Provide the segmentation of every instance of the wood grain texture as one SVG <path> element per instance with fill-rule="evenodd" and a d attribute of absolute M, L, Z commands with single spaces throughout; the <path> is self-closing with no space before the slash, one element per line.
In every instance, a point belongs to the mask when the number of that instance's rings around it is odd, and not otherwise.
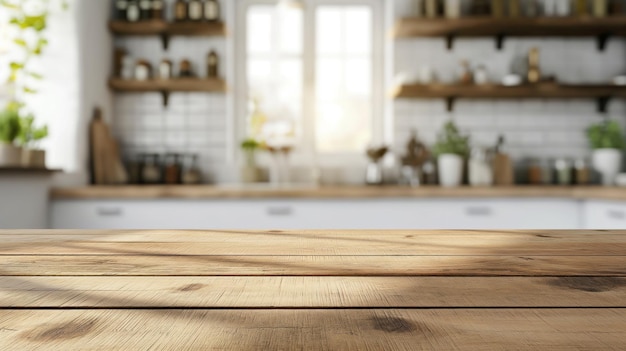
<path fill-rule="evenodd" d="M 371 309 L 367 310 L 97 310 L 52 311 L 32 310 L 13 311 L 0 310 L 0 349 L 29 350 L 282 350 L 529 350 L 625 350 L 626 342 L 623 333 L 626 328 L 625 309 L 581 309 L 421 310 Z"/>
<path fill-rule="evenodd" d="M 165 306 L 179 308 L 293 308 L 461 308 L 562 307 L 626 307 L 626 277 L 549 277 L 541 278 L 519 277 L 287 277 L 26 277 L 0 277 L 0 308 L 159 308 Z"/>
<path fill-rule="evenodd" d="M 626 231 L 254 231 L 21 231 L 0 231 L 0 350 L 417 350 L 424 349 L 457 350 L 626 350 Z"/>
<path fill-rule="evenodd" d="M 152 231 L 140 232 L 92 231 L 91 234 L 63 236 L 30 235 L 26 232 L 17 233 L 7 232 L 2 236 L 4 244 L 0 248 L 0 255 L 167 255 L 191 256 L 195 255 L 240 256 L 282 255 L 323 256 L 391 255 L 480 256 L 501 256 L 505 255 L 522 256 L 586 256 L 623 255 L 626 251 L 626 232 L 612 232 L 608 234 L 598 231 L 581 231 L 568 233 L 556 231 L 438 231 L 274 231 L 257 232 L 239 231 Z"/>
<path fill-rule="evenodd" d="M 145 256 L 46 256 L 8 256 L 0 257 L 4 263 L 0 267 L 0 275 L 11 276 L 27 276 L 31 275 L 64 276 L 68 275 L 85 276 L 626 276 L 626 256 L 362 256 Z"/>
<path fill-rule="evenodd" d="M 612 187 L 573 187 L 551 186 L 471 187 L 445 188 L 428 186 L 416 188 L 397 186 L 376 187 L 354 186 L 296 187 L 286 188 L 278 188 L 266 186 L 240 186 L 234 187 L 202 185 L 198 186 L 123 186 L 119 187 L 101 186 L 66 188 L 52 188 L 50 195 L 52 199 L 60 200 L 83 199 L 243 199 L 287 198 L 326 199 L 400 198 L 564 198 L 585 199 L 590 198 L 601 199 L 626 200 L 626 188 Z"/>

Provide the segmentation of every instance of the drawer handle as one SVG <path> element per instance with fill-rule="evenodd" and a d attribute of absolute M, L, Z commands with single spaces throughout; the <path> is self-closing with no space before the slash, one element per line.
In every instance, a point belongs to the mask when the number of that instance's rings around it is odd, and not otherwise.
<path fill-rule="evenodd" d="M 121 208 L 98 208 L 97 211 L 97 215 L 103 217 L 119 217 L 123 215 L 123 212 Z"/>
<path fill-rule="evenodd" d="M 291 216 L 294 212 L 292 208 L 290 207 L 271 207 L 267 208 L 267 214 L 271 216 Z"/>
<path fill-rule="evenodd" d="M 626 219 L 626 214 L 624 211 L 616 210 L 608 210 L 607 212 L 607 216 L 612 219 L 617 220 L 622 220 Z"/>
<path fill-rule="evenodd" d="M 494 213 L 492 213 L 492 209 L 488 207 L 469 207 L 466 209 L 466 213 L 468 216 L 481 217 L 485 217 L 490 216 Z"/>

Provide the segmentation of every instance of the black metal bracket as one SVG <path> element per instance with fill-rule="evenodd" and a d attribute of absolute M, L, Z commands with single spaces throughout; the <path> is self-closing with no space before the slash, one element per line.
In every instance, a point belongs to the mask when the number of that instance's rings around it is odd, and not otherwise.
<path fill-rule="evenodd" d="M 599 51 L 604 51 L 606 48 L 607 43 L 611 36 L 611 34 L 609 33 L 602 33 L 604 34 L 600 34 L 597 38 L 597 47 Z"/>
<path fill-rule="evenodd" d="M 454 106 L 456 101 L 456 97 L 452 96 L 450 96 L 446 98 L 446 108 L 447 112 L 451 112 L 454 110 Z"/>
<path fill-rule="evenodd" d="M 496 35 L 496 46 L 497 50 L 502 50 L 504 45 L 505 35 L 506 34 L 500 33 Z"/>
<path fill-rule="evenodd" d="M 608 105 L 611 99 L 611 96 L 603 96 L 605 97 L 601 97 L 597 98 L 597 108 L 599 113 L 601 113 L 606 114 L 608 110 Z"/>
<path fill-rule="evenodd" d="M 162 90 L 160 92 L 162 96 L 162 102 L 164 107 L 168 107 L 169 103 L 169 97 L 170 93 L 168 91 Z"/>
<path fill-rule="evenodd" d="M 162 33 L 160 36 L 163 48 L 163 49 L 167 51 L 169 49 L 169 45 L 170 39 L 169 35 L 165 33 Z"/>
<path fill-rule="evenodd" d="M 454 45 L 455 35 L 455 33 L 448 33 L 450 34 L 446 35 L 446 44 L 447 50 L 452 50 Z"/>

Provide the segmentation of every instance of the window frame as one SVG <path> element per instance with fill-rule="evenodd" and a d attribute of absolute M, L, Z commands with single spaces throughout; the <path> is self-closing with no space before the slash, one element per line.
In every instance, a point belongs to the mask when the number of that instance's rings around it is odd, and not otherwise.
<path fill-rule="evenodd" d="M 358 152 L 344 152 L 322 153 L 317 152 L 315 143 L 316 139 L 315 119 L 316 115 L 316 97 L 315 93 L 316 81 L 316 15 L 318 6 L 337 6 L 364 5 L 372 7 L 372 103 L 373 109 L 372 118 L 370 122 L 372 143 L 379 144 L 385 142 L 385 90 L 386 82 L 384 77 L 385 69 L 384 13 L 385 7 L 382 0 L 299 0 L 304 4 L 303 23 L 303 51 L 302 55 L 303 75 L 303 97 L 302 104 L 303 112 L 301 124 L 302 131 L 300 142 L 296 146 L 291 162 L 293 166 L 337 167 L 358 166 L 366 163 L 365 150 Z M 259 5 L 276 5 L 278 0 L 239 0 L 236 7 L 235 34 L 235 67 L 234 112 L 235 118 L 234 127 L 235 141 L 240 141 L 246 137 L 246 121 L 248 101 L 247 64 L 247 14 L 250 6 Z M 241 160 L 241 152 L 236 152 L 235 160 Z"/>

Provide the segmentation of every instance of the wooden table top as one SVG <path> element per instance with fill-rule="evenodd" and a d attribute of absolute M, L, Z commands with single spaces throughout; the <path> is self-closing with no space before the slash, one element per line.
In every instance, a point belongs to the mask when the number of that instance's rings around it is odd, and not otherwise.
<path fill-rule="evenodd" d="M 0 231 L 0 350 L 422 350 L 626 350 L 626 231 L 280 231 L 258 232 L 228 231 Z"/>

